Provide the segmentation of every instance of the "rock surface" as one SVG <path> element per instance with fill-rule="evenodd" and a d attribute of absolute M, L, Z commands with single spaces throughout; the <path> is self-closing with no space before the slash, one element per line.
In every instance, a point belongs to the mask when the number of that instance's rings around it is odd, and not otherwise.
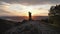
<path fill-rule="evenodd" d="M 14 27 L 4 33 L 7 34 L 60 34 L 60 33 L 55 30 L 51 28 L 52 27 L 48 25 L 48 24 L 40 22 L 41 21 L 26 21 L 26 22 L 18 26 Z"/>

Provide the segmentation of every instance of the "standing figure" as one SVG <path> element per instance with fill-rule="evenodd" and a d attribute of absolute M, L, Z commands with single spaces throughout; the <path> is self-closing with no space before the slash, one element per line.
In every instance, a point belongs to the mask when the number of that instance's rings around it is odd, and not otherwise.
<path fill-rule="evenodd" d="M 32 20 L 31 13 L 32 12 L 28 12 L 29 14 L 29 20 Z"/>

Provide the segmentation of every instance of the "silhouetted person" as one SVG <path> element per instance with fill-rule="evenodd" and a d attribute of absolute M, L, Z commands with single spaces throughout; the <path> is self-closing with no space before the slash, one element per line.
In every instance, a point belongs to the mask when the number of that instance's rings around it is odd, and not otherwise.
<path fill-rule="evenodd" d="M 29 20 L 32 20 L 31 13 L 30 11 L 29 14 Z"/>

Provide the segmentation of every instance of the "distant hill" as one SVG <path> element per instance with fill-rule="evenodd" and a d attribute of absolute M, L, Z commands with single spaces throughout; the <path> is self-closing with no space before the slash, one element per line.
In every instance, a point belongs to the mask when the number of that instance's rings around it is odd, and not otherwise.
<path fill-rule="evenodd" d="M 25 18 L 25 20 L 29 19 L 25 16 L 2 16 L 4 17 L 0 17 L 2 19 L 4 19 L 13 21 L 22 22 Z M 32 19 L 35 20 L 39 20 L 48 18 L 48 16 L 33 16 Z"/>
<path fill-rule="evenodd" d="M 24 16 L 4 16 L 0 17 L 2 19 L 8 20 L 12 21 L 21 22 L 27 17 Z"/>
<path fill-rule="evenodd" d="M 33 19 L 36 20 L 47 19 L 49 17 L 47 16 L 34 16 Z"/>

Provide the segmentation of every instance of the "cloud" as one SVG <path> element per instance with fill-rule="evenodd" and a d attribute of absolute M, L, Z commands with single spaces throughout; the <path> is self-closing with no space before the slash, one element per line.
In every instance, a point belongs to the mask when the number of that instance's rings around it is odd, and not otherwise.
<path fill-rule="evenodd" d="M 48 8 L 50 8 L 50 6 L 52 6 L 52 3 L 53 5 L 59 4 L 60 3 L 60 0 L 0 0 L 0 14 L 2 15 L 2 14 L 6 14 L 7 15 L 7 14 L 14 14 L 15 15 L 17 14 L 19 15 L 19 13 L 14 11 L 5 11 L 6 10 L 6 7 L 9 7 L 9 5 L 12 5 L 15 6 L 15 5 L 12 4 L 22 4 L 22 5 L 28 5 L 31 6 L 32 4 L 33 8 L 34 8 L 34 6 L 36 7 L 37 4 L 37 8 L 34 9 L 38 9 L 38 10 L 47 10 L 43 12 L 46 12 L 48 10 Z M 5 9 L 5 10 L 2 9 Z M 47 4 L 49 4 L 47 5 Z M 7 9 L 8 10 L 8 8 Z M 6 6 L 6 7 L 5 6 Z M 5 7 L 5 8 L 4 7 Z M 39 7 L 39 8 L 38 8 Z M 40 13 L 40 12 L 39 12 Z M 14 14 L 15 13 L 15 14 Z M 21 15 L 22 15 L 22 14 Z"/>
<path fill-rule="evenodd" d="M 19 13 L 17 12 L 15 12 L 7 11 L 0 9 L 0 16 L 17 16 L 18 15 L 19 17 Z"/>
<path fill-rule="evenodd" d="M 2 10 L 1 8 L 0 11 L 0 16 L 6 16 L 11 15 L 10 12 Z"/>
<path fill-rule="evenodd" d="M 0 13 L 10 13 L 10 12 L 2 10 L 0 10 Z"/>
<path fill-rule="evenodd" d="M 60 0 L 0 0 L 1 1 L 9 3 L 17 3 L 22 4 L 31 5 L 42 4 L 59 4 L 60 2 Z"/>

